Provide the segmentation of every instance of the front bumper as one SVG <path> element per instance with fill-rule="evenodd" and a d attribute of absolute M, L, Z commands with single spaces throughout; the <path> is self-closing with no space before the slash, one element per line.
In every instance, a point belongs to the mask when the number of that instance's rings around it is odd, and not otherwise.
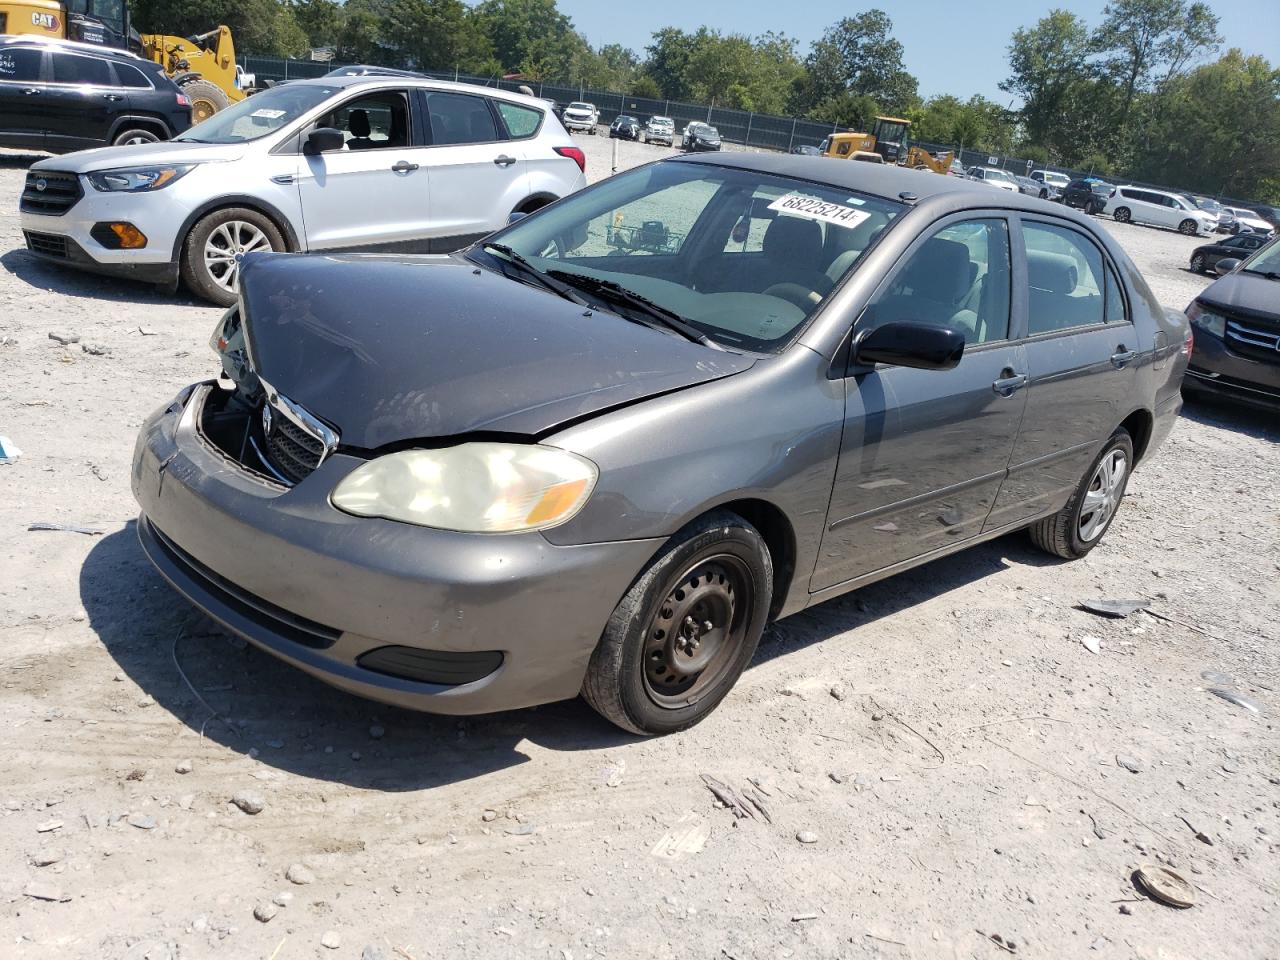
<path fill-rule="evenodd" d="M 539 534 L 467 535 L 348 515 L 329 505 L 329 491 L 362 460 L 337 453 L 292 489 L 270 484 L 231 461 L 199 435 L 198 414 L 211 384 L 198 384 L 144 422 L 135 450 L 131 484 L 142 511 L 138 532 L 145 552 L 170 583 L 207 614 L 260 648 L 329 683 L 354 694 L 408 708 L 455 714 L 487 713 L 573 697 L 579 692 L 589 658 L 616 604 L 661 543 L 655 539 L 556 547 Z M 458 683 L 426 682 L 369 668 L 371 654 L 389 649 L 416 651 L 459 664 L 460 676 L 487 662 L 489 673 Z"/>
<path fill-rule="evenodd" d="M 1196 328 L 1193 353 L 1183 381 L 1184 390 L 1220 396 L 1267 409 L 1280 408 L 1280 352 L 1274 364 L 1242 356 L 1231 350 L 1225 341 L 1200 328 Z"/>

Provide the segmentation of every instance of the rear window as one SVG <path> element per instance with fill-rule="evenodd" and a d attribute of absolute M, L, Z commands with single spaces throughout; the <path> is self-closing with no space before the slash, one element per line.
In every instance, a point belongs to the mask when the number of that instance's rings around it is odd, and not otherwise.
<path fill-rule="evenodd" d="M 150 84 L 143 73 L 131 65 L 116 63 L 114 67 L 117 78 L 121 86 L 131 88 L 149 88 Z"/>
<path fill-rule="evenodd" d="M 53 82 L 61 84 L 113 86 L 113 79 L 110 66 L 106 61 L 91 57 L 59 53 L 55 53 L 52 58 L 53 64 Z"/>
<path fill-rule="evenodd" d="M 543 114 L 538 110 L 503 101 L 497 101 L 498 109 L 510 137 L 514 139 L 519 139 L 533 136 L 541 125 Z"/>
<path fill-rule="evenodd" d="M 41 51 L 30 49 L 9 49 L 0 51 L 0 80 L 21 81 L 36 81 L 40 78 Z"/>
<path fill-rule="evenodd" d="M 431 92 L 428 97 L 428 107 L 433 145 L 448 145 L 494 142 L 500 138 L 486 99 L 478 96 L 451 93 Z"/>

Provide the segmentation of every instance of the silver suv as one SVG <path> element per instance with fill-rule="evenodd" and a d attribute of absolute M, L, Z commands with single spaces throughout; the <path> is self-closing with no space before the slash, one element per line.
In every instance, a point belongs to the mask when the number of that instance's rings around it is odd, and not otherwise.
<path fill-rule="evenodd" d="M 174 287 L 179 278 L 197 295 L 224 306 L 235 302 L 241 258 L 256 251 L 371 250 L 451 251 L 507 224 L 513 213 L 528 213 L 585 186 L 585 158 L 543 101 L 494 89 L 407 77 L 365 76 L 296 81 L 269 89 L 217 114 L 169 143 L 86 151 L 33 164 L 19 208 L 27 248 L 37 256 L 96 272 L 126 276 Z"/>

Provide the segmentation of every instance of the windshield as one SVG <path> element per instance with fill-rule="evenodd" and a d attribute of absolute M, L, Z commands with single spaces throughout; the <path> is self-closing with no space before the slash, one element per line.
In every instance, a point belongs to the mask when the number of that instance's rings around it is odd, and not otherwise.
<path fill-rule="evenodd" d="M 263 91 L 215 114 L 176 139 L 180 141 L 225 144 L 251 141 L 272 133 L 297 119 L 335 94 L 340 88 L 333 86 L 314 84 L 286 84 Z"/>
<path fill-rule="evenodd" d="M 985 176 L 989 179 L 998 180 L 1017 184 L 1012 175 L 1002 170 L 996 169 L 988 169 Z"/>
<path fill-rule="evenodd" d="M 1097 194 L 1108 195 L 1113 188 L 1109 183 L 1095 182 L 1091 184 L 1091 191 Z"/>
<path fill-rule="evenodd" d="M 1242 267 L 1242 272 L 1256 273 L 1267 275 L 1280 275 L 1280 240 L 1273 240 L 1245 261 Z"/>
<path fill-rule="evenodd" d="M 567 109 L 578 110 L 583 110 L 590 111 L 592 108 L 590 104 L 579 102 L 572 102 Z"/>
<path fill-rule="evenodd" d="M 845 274 L 856 267 L 864 251 L 903 209 L 901 204 L 803 180 L 701 164 L 661 162 L 615 176 L 523 220 L 493 238 L 524 257 L 532 267 L 578 287 L 589 300 L 603 279 L 675 314 L 715 342 L 728 348 L 774 353 L 792 340 Z M 478 247 L 469 254 L 476 261 L 502 270 L 501 258 Z M 627 316 L 628 310 L 606 301 L 598 307 Z"/>
<path fill-rule="evenodd" d="M 649 120 L 649 124 L 655 126 L 669 126 L 673 125 L 673 121 L 671 118 L 663 117 L 653 117 Z"/>

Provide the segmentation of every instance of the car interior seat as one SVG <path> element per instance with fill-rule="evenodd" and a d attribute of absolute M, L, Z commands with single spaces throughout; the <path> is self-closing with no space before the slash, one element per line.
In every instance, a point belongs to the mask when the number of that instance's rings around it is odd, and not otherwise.
<path fill-rule="evenodd" d="M 370 138 L 371 128 L 368 111 L 364 109 L 357 108 L 350 111 L 348 115 L 347 129 L 351 136 L 347 143 L 348 148 L 354 150 L 372 148 L 375 142 Z"/>
<path fill-rule="evenodd" d="M 1078 291 L 1080 280 L 1078 267 L 1074 259 L 1067 255 L 1043 251 L 1027 250 L 1029 298 L 1028 333 L 1033 335 L 1102 321 L 1101 297 L 1097 294 L 1080 295 Z"/>
<path fill-rule="evenodd" d="M 935 236 L 927 241 L 893 283 L 892 292 L 878 301 L 869 310 L 872 327 L 898 321 L 909 321 L 951 328 L 963 334 L 967 342 L 978 342 L 978 320 L 976 312 L 966 306 L 976 274 L 966 244 Z"/>
<path fill-rule="evenodd" d="M 780 297 L 796 304 L 807 312 L 814 306 L 835 286 L 821 267 L 823 252 L 823 239 L 822 228 L 817 221 L 786 215 L 776 216 L 766 229 L 762 241 L 762 250 L 765 256 L 761 266 L 764 293 Z"/>

